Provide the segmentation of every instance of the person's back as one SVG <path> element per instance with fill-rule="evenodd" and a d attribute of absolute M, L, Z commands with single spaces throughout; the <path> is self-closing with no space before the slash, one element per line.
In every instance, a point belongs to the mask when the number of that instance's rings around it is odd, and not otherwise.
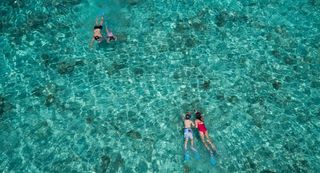
<path fill-rule="evenodd" d="M 190 128 L 195 125 L 194 124 L 190 119 L 185 119 L 184 122 L 184 128 Z"/>

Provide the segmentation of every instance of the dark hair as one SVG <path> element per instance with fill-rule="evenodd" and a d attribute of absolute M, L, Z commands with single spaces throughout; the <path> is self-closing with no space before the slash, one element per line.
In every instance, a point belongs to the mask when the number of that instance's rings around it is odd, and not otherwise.
<path fill-rule="evenodd" d="M 196 114 L 196 119 L 201 120 L 199 121 L 203 121 L 200 119 L 202 118 L 202 114 L 199 112 L 194 113 Z"/>
<path fill-rule="evenodd" d="M 185 116 L 185 119 L 190 119 L 191 117 L 191 116 L 188 112 Z"/>

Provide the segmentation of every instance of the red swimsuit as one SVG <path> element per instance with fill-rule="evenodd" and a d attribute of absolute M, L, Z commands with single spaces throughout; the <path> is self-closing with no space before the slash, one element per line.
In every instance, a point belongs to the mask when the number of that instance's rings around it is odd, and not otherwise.
<path fill-rule="evenodd" d="M 201 132 L 205 134 L 205 133 L 207 130 L 204 123 L 203 122 L 201 123 L 197 123 L 198 128 L 199 132 Z"/>

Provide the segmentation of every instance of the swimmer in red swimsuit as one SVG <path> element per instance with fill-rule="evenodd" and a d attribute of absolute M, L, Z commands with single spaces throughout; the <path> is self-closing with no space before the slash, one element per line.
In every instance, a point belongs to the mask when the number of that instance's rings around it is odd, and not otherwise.
<path fill-rule="evenodd" d="M 199 112 L 196 112 L 196 117 L 195 124 L 197 129 L 198 127 L 198 129 L 202 142 L 210 153 L 212 156 L 213 152 L 216 152 L 216 148 L 214 144 L 211 141 L 207 130 L 204 123 L 204 119 L 203 115 Z"/>

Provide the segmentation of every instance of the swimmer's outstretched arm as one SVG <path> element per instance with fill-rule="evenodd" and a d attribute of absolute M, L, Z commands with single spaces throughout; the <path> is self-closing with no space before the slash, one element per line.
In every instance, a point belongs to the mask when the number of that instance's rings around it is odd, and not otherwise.
<path fill-rule="evenodd" d="M 109 32 L 109 31 L 106 25 L 106 29 L 107 35 Z M 117 38 L 114 34 L 113 36 L 116 42 Z M 110 41 L 110 40 L 109 39 L 109 41 Z"/>
<path fill-rule="evenodd" d="M 92 38 L 89 44 L 90 49 L 91 48 L 93 44 L 94 40 L 94 38 Z"/>
<path fill-rule="evenodd" d="M 109 43 L 110 43 L 110 38 L 108 36 L 109 31 L 108 30 L 107 25 L 105 25 L 106 29 L 107 36 L 106 37 L 106 42 Z"/>
<path fill-rule="evenodd" d="M 181 120 L 184 121 L 184 116 L 185 115 L 181 114 Z"/>
<path fill-rule="evenodd" d="M 192 121 L 191 120 L 191 125 L 192 127 L 196 127 L 195 123 Z"/>
<path fill-rule="evenodd" d="M 106 32 L 109 33 L 109 31 L 107 25 L 106 26 Z"/>

